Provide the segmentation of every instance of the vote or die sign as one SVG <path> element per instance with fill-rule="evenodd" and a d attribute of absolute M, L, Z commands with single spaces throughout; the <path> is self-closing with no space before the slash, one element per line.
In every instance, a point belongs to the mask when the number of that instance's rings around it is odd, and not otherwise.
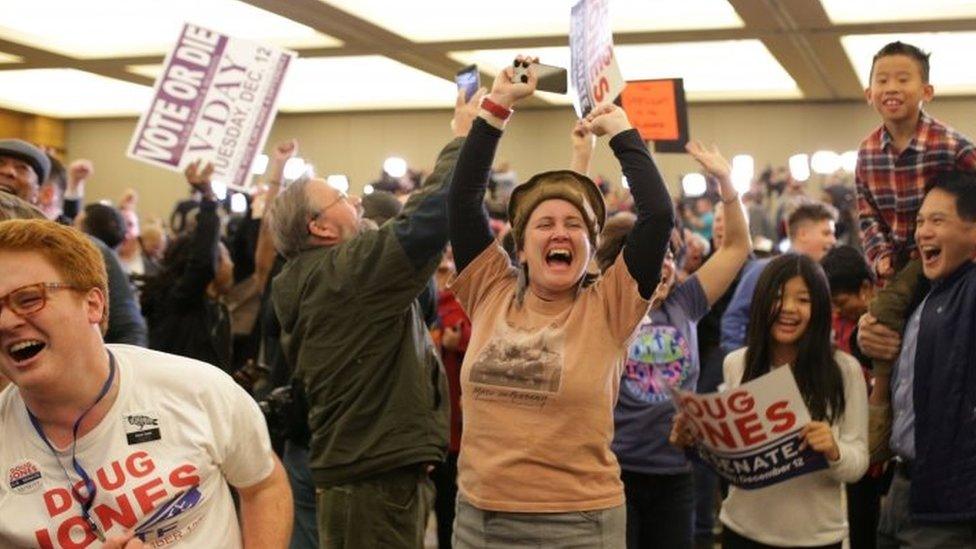
<path fill-rule="evenodd" d="M 571 9 L 570 41 L 571 57 L 571 77 L 577 96 L 578 113 L 581 117 L 586 115 L 596 106 L 612 102 L 623 89 L 625 85 L 614 54 L 607 0 L 580 0 Z"/>
<path fill-rule="evenodd" d="M 780 367 L 768 374 L 724 392 L 700 395 L 680 391 L 674 401 L 702 435 L 700 442 L 689 452 L 692 458 L 709 466 L 733 485 L 746 489 L 760 488 L 827 467 L 824 455 L 809 448 L 800 451 L 800 431 L 811 419 L 789 367 Z"/>
<path fill-rule="evenodd" d="M 157 80 L 152 104 L 140 119 L 128 150 L 128 157 L 179 172 L 198 159 L 213 163 L 215 168 L 213 179 L 232 185 L 246 185 L 254 155 L 263 147 L 275 114 L 279 89 L 289 65 L 295 56 L 293 52 L 234 38 L 188 23 L 184 27 L 175 47 L 166 58 L 163 72 Z"/>

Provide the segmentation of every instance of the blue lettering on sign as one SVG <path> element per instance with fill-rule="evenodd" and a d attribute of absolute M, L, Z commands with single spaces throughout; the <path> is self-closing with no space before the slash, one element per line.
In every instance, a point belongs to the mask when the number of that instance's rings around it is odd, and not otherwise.
<path fill-rule="evenodd" d="M 691 356 L 688 341 L 678 329 L 672 326 L 652 325 L 642 327 L 630 346 L 625 367 L 624 386 L 631 395 L 644 402 L 653 403 L 670 401 L 669 387 L 680 387 L 691 374 Z"/>

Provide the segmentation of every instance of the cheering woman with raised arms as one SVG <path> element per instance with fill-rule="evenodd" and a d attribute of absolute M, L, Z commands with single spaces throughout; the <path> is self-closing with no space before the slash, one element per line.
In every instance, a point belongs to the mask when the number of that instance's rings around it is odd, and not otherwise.
<path fill-rule="evenodd" d="M 528 69 L 528 77 L 515 82 L 513 66 L 500 72 L 460 153 L 449 194 L 449 226 L 458 274 L 451 286 L 472 320 L 472 333 L 461 374 L 464 420 L 459 469 L 459 496 L 455 530 L 455 546 L 624 547 L 625 531 L 624 496 L 619 467 L 610 447 L 613 431 L 613 413 L 627 341 L 646 312 L 660 280 L 661 265 L 674 222 L 673 209 L 666 187 L 644 143 L 618 106 L 596 107 L 583 122 L 597 136 L 606 135 L 633 192 L 638 218 L 618 260 L 599 279 L 586 272 L 606 216 L 601 192 L 588 177 L 566 169 L 537 174 L 514 190 L 508 210 L 518 253 L 518 268 L 513 268 L 502 248 L 493 241 L 482 203 L 497 145 L 515 104 L 534 93 L 537 81 L 529 58 L 515 61 Z"/>

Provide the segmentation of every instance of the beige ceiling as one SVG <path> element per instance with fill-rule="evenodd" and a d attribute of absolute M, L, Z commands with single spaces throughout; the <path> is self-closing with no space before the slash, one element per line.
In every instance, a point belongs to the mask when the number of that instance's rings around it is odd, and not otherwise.
<path fill-rule="evenodd" d="M 938 2 L 912 2 L 928 9 L 902 13 L 888 22 L 875 20 L 886 17 L 882 4 L 913 4 L 902 0 L 727 0 L 686 0 L 689 4 L 707 6 L 711 3 L 718 18 L 684 16 L 685 26 L 671 20 L 656 30 L 633 30 L 634 23 L 613 34 L 616 46 L 706 46 L 711 43 L 761 44 L 765 58 L 774 60 L 793 90 L 779 94 L 745 92 L 701 94 L 697 100 L 743 101 L 776 99 L 785 100 L 843 101 L 861 98 L 862 86 L 858 72 L 850 61 L 850 47 L 860 35 L 911 35 L 922 33 L 963 33 L 976 30 L 976 2 L 942 0 L 942 4 L 964 8 L 940 19 Z M 568 44 L 565 32 L 557 35 L 541 26 L 525 26 L 521 36 L 504 37 L 505 32 L 495 32 L 493 37 L 466 37 L 472 33 L 439 33 L 451 39 L 423 39 L 423 25 L 412 25 L 401 34 L 375 10 L 379 0 L 364 0 L 360 10 L 354 0 L 242 0 L 245 9 L 257 9 L 274 14 L 286 24 L 296 23 L 311 34 L 305 46 L 291 47 L 302 59 L 319 58 L 321 67 L 329 65 L 323 59 L 359 57 L 366 59 L 386 58 L 398 66 L 451 82 L 455 73 L 477 52 L 490 59 L 490 50 L 563 48 Z M 4 82 L 3 72 L 33 69 L 70 69 L 148 87 L 153 85 L 152 66 L 162 63 L 165 51 L 111 54 L 72 54 L 70 45 L 56 47 L 0 22 L 0 82 Z M 332 105 L 298 101 L 292 109 L 283 104 L 283 109 L 297 111 L 346 110 L 371 107 L 367 104 L 354 106 L 338 101 Z M 569 0 L 536 0 L 553 4 L 552 15 L 568 22 Z M 5 100 L 0 92 L 0 107 L 31 110 L 29 99 Z M 976 77 L 969 76 L 973 86 L 960 85 L 953 93 L 976 96 Z M 395 101 L 378 108 L 400 108 L 444 106 L 412 104 L 397 105 Z M 490 65 L 481 63 L 483 83 L 493 79 Z M 664 10 L 674 0 L 642 0 Z M 456 10 L 460 4 L 455 0 L 442 0 L 441 9 Z M 544 107 L 560 103 L 537 98 L 533 106 Z M 425 10 L 437 5 L 435 0 L 417 1 Z M 742 60 L 714 59 L 714 64 L 732 64 Z M 467 3 L 469 12 L 487 4 Z M 616 2 L 634 4 L 632 0 L 610 0 L 612 11 Z M 32 0 L 9 0 L 9 4 L 29 4 Z M 523 35 L 535 28 L 544 34 Z M 418 8 L 415 17 L 428 17 Z M 86 25 L 79 21 L 78 28 L 84 33 Z M 477 13 L 467 13 L 468 18 L 478 18 Z M 86 116 L 79 112 L 62 116 Z M 12 72 L 9 76 L 31 74 Z M 51 71 L 51 79 L 61 72 Z M 185 18 L 198 22 L 188 13 Z M 971 65 L 963 69 L 973 73 Z M 204 4 L 212 0 L 195 0 Z"/>

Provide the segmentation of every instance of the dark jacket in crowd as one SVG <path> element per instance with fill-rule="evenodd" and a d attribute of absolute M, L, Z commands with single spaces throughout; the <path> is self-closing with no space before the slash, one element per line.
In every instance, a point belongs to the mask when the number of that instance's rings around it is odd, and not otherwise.
<path fill-rule="evenodd" d="M 103 256 L 108 276 L 109 302 L 109 317 L 108 328 L 104 337 L 105 343 L 121 343 L 144 347 L 148 344 L 146 323 L 141 313 L 128 277 L 121 265 L 114 251 L 96 238 L 90 237 Z"/>
<path fill-rule="evenodd" d="M 441 151 L 434 170 L 423 188 L 411 197 L 401 214 L 375 231 L 366 231 L 336 246 L 312 248 L 289 260 L 273 283 L 273 301 L 281 326 L 284 351 L 307 395 L 311 433 L 310 462 L 315 485 L 325 487 L 351 482 L 411 464 L 442 461 L 447 453 L 449 399 L 445 375 L 421 316 L 417 298 L 436 269 L 447 240 L 447 211 L 445 201 L 450 177 L 463 139 L 455 139 Z"/>
<path fill-rule="evenodd" d="M 916 457 L 912 472 L 910 506 L 914 519 L 934 521 L 967 521 L 976 519 L 976 264 L 967 262 L 945 280 L 934 282 L 921 314 L 915 359 L 913 397 L 915 416 L 915 439 Z"/>
<path fill-rule="evenodd" d="M 183 272 L 176 278 L 163 286 L 157 281 L 148 280 L 143 293 L 143 312 L 148 320 L 150 348 L 203 361 L 229 372 L 231 365 L 231 336 L 230 317 L 224 304 L 209 297 L 207 293 L 208 284 L 214 279 L 217 260 L 220 224 L 216 209 L 216 201 L 202 201 L 196 220 L 196 225 L 190 241 L 189 259 Z M 165 264 L 160 277 L 167 277 Z"/>

